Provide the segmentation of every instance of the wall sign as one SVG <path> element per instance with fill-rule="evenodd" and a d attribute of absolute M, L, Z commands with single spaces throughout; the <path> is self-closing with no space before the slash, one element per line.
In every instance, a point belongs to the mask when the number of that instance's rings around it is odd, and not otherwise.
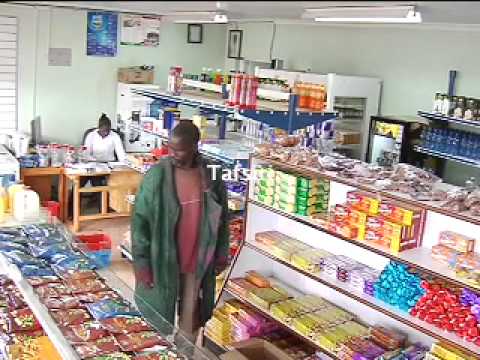
<path fill-rule="evenodd" d="M 122 15 L 121 22 L 121 45 L 127 45 L 142 46 L 155 47 L 159 45 L 160 25 L 160 16 L 135 15 L 128 14 Z"/>
<path fill-rule="evenodd" d="M 228 58 L 242 59 L 241 58 L 241 51 L 242 41 L 243 31 L 241 30 L 229 30 L 228 47 Z"/>
<path fill-rule="evenodd" d="M 98 56 L 113 57 L 117 55 L 118 25 L 118 14 L 109 12 L 103 12 L 89 11 L 87 14 L 87 55 L 92 56 Z"/>

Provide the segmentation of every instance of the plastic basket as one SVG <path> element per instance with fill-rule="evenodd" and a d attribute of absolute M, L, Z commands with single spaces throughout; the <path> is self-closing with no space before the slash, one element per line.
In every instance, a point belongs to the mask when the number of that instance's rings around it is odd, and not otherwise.
<path fill-rule="evenodd" d="M 109 250 L 105 250 L 91 251 L 86 252 L 87 257 L 99 268 L 102 268 L 110 266 L 111 264 L 112 257 L 112 253 L 110 249 Z"/>
<path fill-rule="evenodd" d="M 60 214 L 60 205 L 58 202 L 54 201 L 45 201 L 42 205 L 48 209 L 49 216 L 55 217 L 59 218 Z"/>
<path fill-rule="evenodd" d="M 77 235 L 80 242 L 86 245 L 86 249 L 90 251 L 111 250 L 112 245 L 111 244 L 112 242 L 110 237 L 106 234 L 100 233 L 101 234 L 81 235 Z"/>

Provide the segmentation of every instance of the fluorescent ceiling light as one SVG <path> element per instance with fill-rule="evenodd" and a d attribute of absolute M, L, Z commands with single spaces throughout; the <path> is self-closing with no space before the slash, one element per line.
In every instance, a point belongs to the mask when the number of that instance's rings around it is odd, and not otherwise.
<path fill-rule="evenodd" d="M 345 22 L 368 23 L 419 23 L 422 21 L 420 13 L 415 11 L 414 6 L 395 6 L 387 7 L 371 6 L 369 7 L 332 7 L 320 9 L 306 9 L 303 18 L 307 18 L 313 19 L 318 22 Z"/>
<path fill-rule="evenodd" d="M 175 12 L 167 15 L 163 17 L 163 20 L 168 22 L 168 21 L 176 23 L 227 23 L 228 19 L 227 15 L 221 13 L 215 12 Z"/>

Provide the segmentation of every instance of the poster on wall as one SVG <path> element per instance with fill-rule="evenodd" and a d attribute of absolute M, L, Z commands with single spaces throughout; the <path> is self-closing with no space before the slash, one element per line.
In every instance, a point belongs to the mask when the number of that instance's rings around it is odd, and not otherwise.
<path fill-rule="evenodd" d="M 87 14 L 87 55 L 92 56 L 97 56 L 114 57 L 117 53 L 117 42 L 118 38 L 117 34 L 118 28 L 118 17 L 117 13 L 89 11 Z"/>
<path fill-rule="evenodd" d="M 131 45 L 138 46 L 155 47 L 159 45 L 160 25 L 160 16 L 133 15 L 129 14 L 124 14 L 121 19 L 121 45 Z"/>

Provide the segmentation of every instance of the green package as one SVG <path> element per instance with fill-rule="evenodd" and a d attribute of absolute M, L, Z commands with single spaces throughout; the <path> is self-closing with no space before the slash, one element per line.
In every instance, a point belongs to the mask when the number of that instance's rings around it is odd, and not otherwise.
<path fill-rule="evenodd" d="M 295 194 L 290 194 L 283 192 L 276 192 L 274 198 L 276 202 L 283 202 L 289 204 L 296 204 L 296 198 Z"/>
<path fill-rule="evenodd" d="M 255 194 L 259 194 L 265 196 L 273 196 L 275 193 L 275 188 L 271 187 L 256 186 L 255 190 Z"/>
<path fill-rule="evenodd" d="M 266 195 L 257 194 L 256 196 L 256 200 L 263 203 L 271 206 L 272 205 L 273 205 L 274 200 L 272 196 L 264 196 Z"/>
<path fill-rule="evenodd" d="M 274 206 L 279 209 L 288 213 L 294 213 L 297 211 L 297 207 L 296 204 L 290 204 L 280 201 L 277 202 L 276 201 Z"/>

